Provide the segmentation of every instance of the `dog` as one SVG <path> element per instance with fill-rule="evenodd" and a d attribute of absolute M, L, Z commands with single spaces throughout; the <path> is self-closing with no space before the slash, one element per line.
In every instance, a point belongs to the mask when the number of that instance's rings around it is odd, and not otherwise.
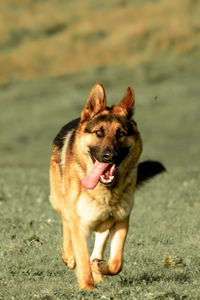
<path fill-rule="evenodd" d="M 104 280 L 104 275 L 115 275 L 121 271 L 123 262 L 123 249 L 128 231 L 130 214 L 133 206 L 133 196 L 137 183 L 138 161 L 142 151 L 142 139 L 136 123 L 133 119 L 135 97 L 133 89 L 129 87 L 119 104 L 110 107 L 106 107 L 106 95 L 103 85 L 98 82 L 91 90 L 80 118 L 74 120 L 63 127 L 55 138 L 53 144 L 50 165 L 50 200 L 53 206 L 61 214 L 63 226 L 63 240 L 62 259 L 71 270 L 77 267 L 77 274 L 79 289 L 93 290 L 94 284 Z M 107 262 L 103 260 L 103 251 L 109 236 L 111 235 L 110 256 Z M 88 240 L 92 231 L 96 232 L 93 252 L 89 257 Z M 145 172 L 144 164 L 141 169 Z"/>

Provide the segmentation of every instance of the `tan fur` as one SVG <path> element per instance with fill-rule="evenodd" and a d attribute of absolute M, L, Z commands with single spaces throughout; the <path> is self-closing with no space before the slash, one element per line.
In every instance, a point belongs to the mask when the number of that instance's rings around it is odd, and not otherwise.
<path fill-rule="evenodd" d="M 113 134 L 119 124 L 115 122 L 108 124 L 104 121 L 104 125 L 106 133 L 104 138 L 100 140 L 93 135 L 89 135 L 84 131 L 88 121 L 92 117 L 96 115 L 109 115 L 113 114 L 127 117 L 131 115 L 131 107 L 133 106 L 134 96 L 132 89 L 128 89 L 120 104 L 115 106 L 109 111 L 106 110 L 106 101 L 104 89 L 102 85 L 98 83 L 94 87 L 90 93 L 85 107 L 82 113 L 81 123 L 77 130 L 72 150 L 64 144 L 62 152 L 55 144 L 53 147 L 50 165 L 50 200 L 53 206 L 62 215 L 63 229 L 63 249 L 62 254 L 63 260 L 70 269 L 77 267 L 77 273 L 79 288 L 82 289 L 92 290 L 95 282 L 103 281 L 105 275 L 113 275 L 119 273 L 122 267 L 123 255 L 123 249 L 128 230 L 130 213 L 133 205 L 133 193 L 135 188 L 137 177 L 137 163 L 142 148 L 140 135 L 135 125 L 136 137 L 124 137 L 124 142 L 131 148 L 130 153 L 121 163 L 118 169 L 118 181 L 116 185 L 112 190 L 108 188 L 99 182 L 93 190 L 87 190 L 81 184 L 80 179 L 88 173 L 92 167 L 93 163 L 88 154 L 88 145 L 97 145 L 102 149 L 108 145 L 112 145 L 114 140 Z M 96 238 L 93 252 L 90 260 L 87 244 L 91 231 L 96 231 Z M 102 260 L 104 248 L 109 235 L 111 235 L 111 241 L 110 256 L 107 262 Z M 99 129 L 94 127 L 94 130 Z"/>

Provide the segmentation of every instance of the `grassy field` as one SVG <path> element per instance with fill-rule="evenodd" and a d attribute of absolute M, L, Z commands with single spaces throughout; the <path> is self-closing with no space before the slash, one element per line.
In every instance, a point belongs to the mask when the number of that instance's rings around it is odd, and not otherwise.
<path fill-rule="evenodd" d="M 78 1 L 48 1 L 21 1 L 21 7 L 12 0 L 0 4 L 0 9 L 4 16 L 4 22 L 0 21 L 0 45 L 1 84 L 0 89 L 0 234 L 0 300 L 21 299 L 93 299 L 112 300 L 116 299 L 155 300 L 200 300 L 200 195 L 199 134 L 200 130 L 199 113 L 200 109 L 199 26 L 199 1 L 173 1 L 136 1 L 134 5 L 129 1 L 99 1 L 97 5 L 85 0 L 81 10 L 77 10 Z M 136 107 L 135 118 L 142 134 L 144 148 L 141 161 L 148 159 L 158 160 L 165 165 L 167 172 L 159 175 L 137 190 L 135 197 L 135 205 L 131 217 L 131 225 L 124 252 L 124 266 L 122 272 L 114 277 L 106 277 L 105 283 L 98 285 L 92 293 L 77 290 L 76 273 L 67 269 L 61 259 L 62 239 L 61 217 L 51 208 L 48 200 L 49 190 L 48 169 L 52 140 L 60 128 L 71 119 L 79 116 L 91 87 L 97 81 L 101 81 L 105 86 L 109 105 L 119 101 L 129 85 L 134 88 L 136 96 Z M 130 25 L 133 12 L 138 25 L 136 33 Z M 54 54 L 45 59 L 41 56 L 47 51 L 39 51 L 44 47 Z M 99 19 L 103 11 L 108 20 L 101 23 Z M 10 16 L 15 15 L 17 24 L 8 21 Z M 66 41 L 63 37 L 67 29 L 70 33 Z M 95 26 L 91 25 L 95 17 L 98 21 Z M 92 55 L 98 48 L 97 57 Z M 143 33 L 148 29 L 151 35 Z M 65 19 L 66 9 L 69 16 Z M 122 52 L 118 47 L 123 44 Z M 135 43 L 136 47 L 133 53 L 132 49 Z M 78 60 L 85 57 L 82 63 Z M 69 67 L 64 61 L 70 62 Z M 106 26 L 109 19 L 110 26 Z"/>
<path fill-rule="evenodd" d="M 199 185 L 200 181 L 199 168 L 199 134 L 200 126 L 198 122 L 200 105 L 198 97 L 200 90 L 198 83 L 198 77 L 186 75 L 166 80 L 161 83 L 147 84 L 135 83 L 135 89 L 137 100 L 135 116 L 143 136 L 144 150 L 141 160 L 150 159 L 158 159 L 166 166 L 167 172 L 159 176 L 138 190 L 135 197 L 135 207 L 132 214 L 130 230 L 125 249 L 124 268 L 119 276 L 108 278 L 91 294 L 77 291 L 75 272 L 67 270 L 61 259 L 62 235 L 60 218 L 48 203 L 48 164 L 52 139 L 60 127 L 71 118 L 79 115 L 92 82 L 93 74 L 88 74 L 87 80 L 80 74 L 75 77 L 68 77 L 16 83 L 1 90 L 1 107 L 4 112 L 1 117 L 1 148 L 0 191 L 0 218 L 1 222 L 0 241 L 0 299 L 176 299 L 200 300 L 200 243 L 199 232 L 200 226 Z M 108 80 L 109 75 L 102 74 L 105 79 L 105 83 L 111 103 L 122 96 L 126 79 L 119 84 Z"/>
<path fill-rule="evenodd" d="M 0 2 L 0 85 L 16 78 L 36 78 L 40 76 L 57 76 L 68 73 L 105 66 L 122 66 L 134 67 L 143 63 L 149 65 L 154 58 L 161 65 L 164 57 L 168 57 L 175 62 L 175 69 L 181 70 L 186 62 L 185 58 L 190 56 L 194 59 L 199 57 L 200 37 L 200 2 L 196 0 L 178 0 L 174 1 L 162 0 L 157 1 L 137 0 L 133 1 L 129 0 L 100 0 L 96 3 L 92 0 L 70 0 L 66 1 L 58 0 L 51 0 L 47 1 L 41 0 L 34 1 L 30 0 L 5 0 Z"/>

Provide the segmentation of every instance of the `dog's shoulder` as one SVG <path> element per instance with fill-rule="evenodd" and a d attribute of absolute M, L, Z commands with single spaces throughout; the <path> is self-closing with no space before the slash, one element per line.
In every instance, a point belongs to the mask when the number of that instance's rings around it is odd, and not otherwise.
<path fill-rule="evenodd" d="M 80 123 L 80 118 L 77 118 L 64 125 L 54 139 L 53 143 L 60 151 L 63 148 L 65 140 L 68 135 L 70 135 L 70 133 L 75 132 L 78 127 Z"/>

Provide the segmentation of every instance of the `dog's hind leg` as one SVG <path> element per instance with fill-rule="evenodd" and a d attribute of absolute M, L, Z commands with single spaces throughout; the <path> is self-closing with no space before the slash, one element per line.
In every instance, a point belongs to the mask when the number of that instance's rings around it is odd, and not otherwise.
<path fill-rule="evenodd" d="M 110 256 L 108 262 L 102 260 L 98 260 L 98 259 L 93 260 L 93 268 L 95 269 L 99 269 L 100 272 L 105 275 L 114 275 L 118 274 L 121 270 L 122 269 L 123 257 L 123 250 L 126 238 L 128 232 L 129 222 L 129 217 L 125 219 L 125 220 L 117 222 L 112 230 L 113 230 L 111 239 L 111 243 Z"/>
<path fill-rule="evenodd" d="M 59 161 L 60 160 L 58 150 L 57 152 L 55 148 L 52 153 L 52 156 L 50 164 L 50 200 L 54 208 L 62 215 L 62 212 L 64 204 L 64 197 L 62 191 L 62 179 L 60 170 Z M 62 218 L 63 224 L 63 243 L 62 256 L 63 260 L 67 266 L 71 269 L 74 269 L 76 265 L 75 259 L 73 254 L 73 250 L 71 238 L 71 235 L 68 223 L 64 217 Z"/>
<path fill-rule="evenodd" d="M 62 186 L 62 177 L 60 172 L 59 161 L 59 153 L 54 150 L 53 150 L 51 159 L 50 164 L 50 168 L 49 172 L 50 178 L 50 201 L 53 207 L 61 214 L 62 210 L 63 201 Z"/>
<path fill-rule="evenodd" d="M 104 280 L 103 274 L 100 271 L 98 267 L 96 267 L 95 261 L 98 261 L 103 259 L 103 253 L 106 242 L 109 236 L 109 229 L 103 232 L 95 232 L 95 239 L 94 248 L 92 254 L 91 253 L 90 259 L 92 266 L 92 271 L 94 279 L 95 282 L 97 283 Z M 94 260 L 94 264 L 93 262 Z"/>
<path fill-rule="evenodd" d="M 93 259 L 97 259 L 102 260 L 103 256 L 103 251 L 107 240 L 109 236 L 109 229 L 103 232 L 95 232 L 95 239 L 94 248 L 90 258 L 91 262 L 92 262 Z"/>
<path fill-rule="evenodd" d="M 76 265 L 75 257 L 74 256 L 72 242 L 71 238 L 71 234 L 69 226 L 67 221 L 63 218 L 62 220 L 63 224 L 63 242 L 62 257 L 64 262 L 70 269 L 74 269 Z"/>

